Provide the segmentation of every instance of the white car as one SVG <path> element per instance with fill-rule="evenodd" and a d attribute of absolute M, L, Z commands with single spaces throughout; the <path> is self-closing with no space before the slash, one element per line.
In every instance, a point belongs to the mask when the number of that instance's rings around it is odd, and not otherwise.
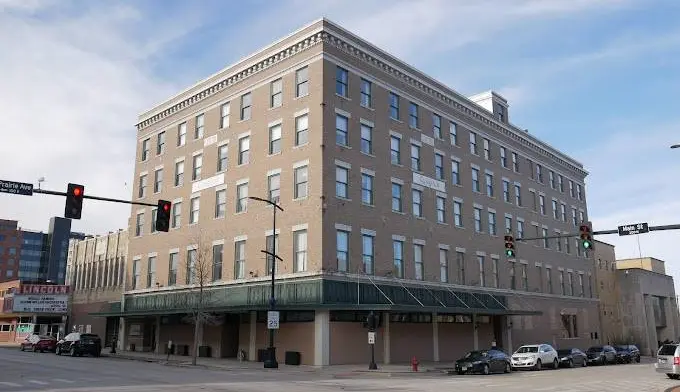
<path fill-rule="evenodd" d="M 525 345 L 518 348 L 511 356 L 511 365 L 513 369 L 527 369 L 532 368 L 536 370 L 540 370 L 545 366 L 549 366 L 554 369 L 559 368 L 559 360 L 557 352 L 551 345 L 545 344 L 541 344 L 537 345 Z"/>

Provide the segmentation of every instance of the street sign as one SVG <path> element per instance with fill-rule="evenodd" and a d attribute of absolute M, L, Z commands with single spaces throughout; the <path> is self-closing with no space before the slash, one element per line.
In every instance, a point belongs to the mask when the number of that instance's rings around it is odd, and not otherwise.
<path fill-rule="evenodd" d="M 645 223 L 627 224 L 629 225 L 618 226 L 618 232 L 619 236 L 632 235 L 636 234 L 649 233 L 649 228 L 648 223 L 644 222 Z"/>
<path fill-rule="evenodd" d="M 0 180 L 0 193 L 5 193 L 21 195 L 32 196 L 33 194 L 33 184 L 9 181 Z"/>
<path fill-rule="evenodd" d="M 370 345 L 374 345 L 375 343 L 375 337 L 376 333 L 374 332 L 368 332 L 368 344 Z"/>
<path fill-rule="evenodd" d="M 267 314 L 267 319 L 268 329 L 279 329 L 280 319 L 280 315 L 279 311 L 268 311 Z"/>

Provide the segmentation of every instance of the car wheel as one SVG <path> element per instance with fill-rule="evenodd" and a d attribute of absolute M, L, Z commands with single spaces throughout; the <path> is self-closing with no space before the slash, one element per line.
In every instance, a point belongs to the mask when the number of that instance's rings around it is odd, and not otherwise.
<path fill-rule="evenodd" d="M 568 360 L 568 366 L 569 368 L 573 368 L 574 367 L 574 363 L 573 360 L 569 359 L 571 360 Z"/>
<path fill-rule="evenodd" d="M 509 363 L 506 363 L 504 371 L 504 373 L 510 373 L 512 371 L 511 366 Z"/>
<path fill-rule="evenodd" d="M 462 371 L 457 371 L 457 374 L 460 375 L 464 375 L 464 372 Z"/>
<path fill-rule="evenodd" d="M 38 349 L 35 345 L 32 347 L 32 351 L 35 353 L 39 352 L 38 351 Z"/>
<path fill-rule="evenodd" d="M 482 372 L 484 375 L 488 375 L 490 374 L 490 370 L 488 365 L 486 364 L 484 364 L 482 368 Z"/>
<path fill-rule="evenodd" d="M 76 350 L 74 346 L 71 346 L 70 351 L 70 356 L 73 357 L 77 356 Z"/>
<path fill-rule="evenodd" d="M 535 365 L 535 370 L 540 371 L 542 368 L 542 364 L 540 359 L 538 359 Z"/>
<path fill-rule="evenodd" d="M 582 367 L 586 367 L 588 363 L 586 359 L 583 359 L 582 362 Z"/>
<path fill-rule="evenodd" d="M 557 358 L 556 358 L 553 360 L 552 369 L 558 369 L 559 367 L 559 363 Z"/>
<path fill-rule="evenodd" d="M 20 347 L 20 351 L 24 351 L 24 345 L 21 345 Z"/>
<path fill-rule="evenodd" d="M 640 363 L 641 359 L 639 355 L 638 355 L 635 360 L 636 363 Z"/>
<path fill-rule="evenodd" d="M 59 346 L 58 345 L 55 349 L 55 354 L 57 355 L 61 355 L 61 350 Z"/>

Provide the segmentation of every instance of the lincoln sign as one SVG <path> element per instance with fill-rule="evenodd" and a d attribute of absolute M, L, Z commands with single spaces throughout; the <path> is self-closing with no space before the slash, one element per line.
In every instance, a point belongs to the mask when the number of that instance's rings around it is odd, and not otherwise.
<path fill-rule="evenodd" d="M 26 313 L 46 313 L 57 314 L 66 313 L 68 308 L 69 286 L 63 285 L 39 285 L 23 284 L 14 290 L 12 301 L 12 308 L 13 312 Z"/>
<path fill-rule="evenodd" d="M 23 284 L 17 289 L 13 292 L 17 295 L 28 294 L 43 294 L 64 295 L 68 295 L 69 291 L 69 286 L 65 285 L 39 285 Z"/>

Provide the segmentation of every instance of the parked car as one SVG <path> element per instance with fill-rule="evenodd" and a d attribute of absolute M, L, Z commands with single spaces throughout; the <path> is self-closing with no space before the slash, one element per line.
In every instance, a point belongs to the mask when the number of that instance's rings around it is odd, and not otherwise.
<path fill-rule="evenodd" d="M 49 336 L 43 336 L 36 334 L 34 334 L 29 336 L 21 343 L 20 347 L 20 351 L 31 350 L 34 352 L 55 351 L 57 341 L 56 338 Z"/>
<path fill-rule="evenodd" d="M 559 365 L 572 368 L 576 366 L 580 366 L 583 367 L 587 366 L 587 355 L 577 348 L 572 348 L 570 349 L 563 349 L 557 350 L 559 361 Z"/>
<path fill-rule="evenodd" d="M 664 344 L 659 349 L 657 353 L 657 362 L 655 366 L 657 372 L 666 374 L 668 378 L 675 379 L 675 380 L 680 379 L 680 346 L 677 344 Z"/>
<path fill-rule="evenodd" d="M 617 345 L 613 347 L 615 348 L 617 355 L 617 363 L 631 363 L 634 361 L 638 363 L 640 362 L 640 352 L 636 345 Z"/>
<path fill-rule="evenodd" d="M 586 352 L 588 365 L 592 365 L 599 364 L 599 365 L 614 364 L 617 362 L 617 358 L 616 351 L 612 346 L 608 345 L 601 346 L 591 346 Z"/>
<path fill-rule="evenodd" d="M 455 365 L 455 369 L 458 374 L 475 373 L 479 373 L 487 375 L 491 373 L 509 373 L 511 369 L 510 357 L 503 351 L 495 349 L 489 349 L 491 350 L 472 351 L 468 353 L 462 358 L 456 361 Z"/>
<path fill-rule="evenodd" d="M 66 353 L 72 356 L 81 356 L 84 354 L 88 354 L 98 358 L 101 352 L 102 346 L 101 338 L 95 334 L 90 334 L 74 332 L 67 335 L 61 340 L 57 342 L 55 352 L 58 355 Z"/>
<path fill-rule="evenodd" d="M 511 357 L 511 367 L 514 369 L 527 369 L 532 368 L 536 370 L 541 370 L 545 366 L 550 366 L 554 369 L 559 368 L 559 362 L 556 350 L 550 344 L 538 344 L 536 345 L 526 345 L 519 347 Z"/>

